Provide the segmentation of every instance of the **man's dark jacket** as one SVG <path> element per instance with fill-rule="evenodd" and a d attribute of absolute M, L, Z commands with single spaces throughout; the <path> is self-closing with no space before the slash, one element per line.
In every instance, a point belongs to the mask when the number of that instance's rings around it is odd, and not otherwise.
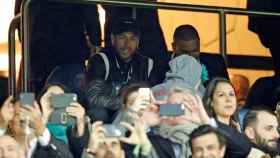
<path fill-rule="evenodd" d="M 135 53 L 132 58 L 128 63 L 126 63 L 120 58 L 118 54 L 114 49 L 115 48 L 107 48 L 109 49 L 104 49 L 102 52 L 107 56 L 109 63 L 109 75 L 106 81 L 114 83 L 118 85 L 121 85 L 129 83 L 140 82 L 148 82 L 153 85 L 160 82 L 164 73 L 160 72 L 159 65 L 155 62 L 154 62 L 152 71 L 151 72 L 149 76 L 148 75 L 148 57 L 146 57 L 138 53 Z M 96 79 L 106 80 L 105 79 L 106 69 L 104 60 L 103 59 L 100 55 L 97 54 L 95 55 L 89 59 L 87 67 L 87 77 L 89 81 Z M 131 78 L 127 80 L 128 76 Z M 130 68 L 132 68 L 132 71 L 130 71 Z M 130 73 L 130 75 L 127 74 Z"/>

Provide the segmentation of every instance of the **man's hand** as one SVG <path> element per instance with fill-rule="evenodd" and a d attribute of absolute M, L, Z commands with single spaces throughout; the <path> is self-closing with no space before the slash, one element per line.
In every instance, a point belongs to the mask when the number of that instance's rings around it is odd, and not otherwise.
<path fill-rule="evenodd" d="M 71 103 L 69 107 L 66 108 L 66 112 L 71 116 L 75 117 L 77 121 L 77 136 L 79 137 L 83 136 L 85 128 L 85 110 L 78 102 L 75 102 Z"/>
<path fill-rule="evenodd" d="M 183 104 L 184 104 L 186 108 L 185 110 L 186 110 L 184 118 L 188 121 L 198 124 L 210 124 L 211 121 L 210 118 L 207 113 L 203 105 L 201 98 L 197 95 L 195 96 L 189 93 L 188 95 L 187 93 L 184 99 Z"/>
<path fill-rule="evenodd" d="M 143 121 L 139 116 L 135 114 L 131 114 L 131 116 L 134 120 L 134 126 L 125 122 L 121 122 L 121 126 L 122 125 L 128 129 L 131 133 L 132 134 L 128 137 L 124 137 L 120 138 L 120 142 L 121 141 L 128 144 L 139 145 L 142 147 L 142 154 L 147 155 L 151 150 L 151 144 L 146 133 L 146 128 Z"/>
<path fill-rule="evenodd" d="M 93 123 L 91 128 L 91 132 L 88 146 L 87 151 L 88 153 L 92 154 L 96 154 L 97 151 L 100 145 L 104 142 L 106 130 L 103 127 L 102 129 L 102 124 L 104 124 L 100 121 L 96 121 L 98 122 Z"/>
<path fill-rule="evenodd" d="M 79 123 L 79 121 L 83 121 L 84 123 L 85 119 L 85 110 L 78 102 L 74 102 L 69 104 L 71 105 L 66 108 L 66 112 L 71 116 L 75 117 Z"/>
<path fill-rule="evenodd" d="M 42 114 L 40 109 L 39 106 L 36 101 L 35 101 L 33 105 L 21 106 L 20 112 L 26 116 L 26 119 L 28 119 L 30 127 L 34 129 L 35 130 L 35 134 L 37 137 L 42 136 L 44 131 L 45 131 L 46 127 L 42 117 Z"/>
<path fill-rule="evenodd" d="M 146 109 L 148 105 L 149 106 L 150 104 L 150 100 L 147 100 L 147 98 L 143 96 L 139 96 L 139 94 L 135 99 L 132 104 L 129 108 L 133 111 L 137 113 L 142 111 Z"/>
<path fill-rule="evenodd" d="M 9 122 L 10 121 L 13 119 L 14 115 L 14 104 L 12 102 L 12 96 L 9 96 L 5 101 L 0 110 L 0 128 L 2 128 L 6 129 Z"/>
<path fill-rule="evenodd" d="M 255 148 L 251 148 L 250 152 L 247 156 L 247 158 L 268 158 L 265 156 L 267 156 L 264 152 L 260 150 Z"/>
<path fill-rule="evenodd" d="M 54 110 L 51 104 L 50 100 L 51 94 L 47 94 L 43 96 L 40 101 L 42 110 L 42 116 L 45 124 L 47 124 L 50 116 Z"/>

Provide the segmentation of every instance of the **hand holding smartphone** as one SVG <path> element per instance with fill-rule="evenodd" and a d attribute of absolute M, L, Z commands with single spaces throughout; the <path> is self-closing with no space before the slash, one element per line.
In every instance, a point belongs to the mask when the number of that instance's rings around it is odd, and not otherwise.
<path fill-rule="evenodd" d="M 151 90 L 148 88 L 139 88 L 137 97 L 134 100 L 132 104 L 131 106 L 130 104 L 130 109 L 135 112 L 138 112 L 144 109 L 149 105 L 150 105 L 151 101 Z"/>
<path fill-rule="evenodd" d="M 51 103 L 54 108 L 66 107 L 70 105 L 70 103 L 78 101 L 77 100 L 77 95 L 74 93 L 63 93 L 65 94 L 61 94 L 53 95 L 51 98 Z"/>
<path fill-rule="evenodd" d="M 122 131 L 122 129 L 118 126 L 111 124 L 105 124 L 101 126 L 105 129 L 106 132 L 105 135 L 107 137 L 121 137 L 123 136 Z"/>
<path fill-rule="evenodd" d="M 28 106 L 32 106 L 35 100 L 35 94 L 33 93 L 27 92 L 29 93 L 23 92 L 25 93 L 20 93 L 20 100 L 21 104 L 23 107 Z"/>
<path fill-rule="evenodd" d="M 68 114 L 66 111 L 66 108 L 71 105 L 69 104 L 77 101 L 77 95 L 74 93 L 63 93 L 65 94 L 60 94 L 51 96 L 51 103 L 54 109 L 49 119 L 49 122 L 53 124 L 67 125 L 71 126 L 75 124 L 76 124 L 76 119 Z"/>
<path fill-rule="evenodd" d="M 139 88 L 138 92 L 138 96 L 145 100 L 150 101 L 151 101 L 151 92 L 150 88 Z"/>
<path fill-rule="evenodd" d="M 160 116 L 173 117 L 181 116 L 185 114 L 185 108 L 183 104 L 162 104 L 159 106 L 159 110 Z"/>

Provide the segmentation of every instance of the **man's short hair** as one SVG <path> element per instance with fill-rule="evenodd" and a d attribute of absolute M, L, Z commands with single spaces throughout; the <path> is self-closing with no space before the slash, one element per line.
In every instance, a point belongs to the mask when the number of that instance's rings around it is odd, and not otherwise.
<path fill-rule="evenodd" d="M 245 131 L 245 128 L 251 126 L 249 127 L 255 126 L 258 120 L 258 118 L 257 117 L 260 112 L 265 112 L 270 114 L 276 117 L 275 113 L 269 108 L 265 106 L 261 105 L 259 106 L 257 106 L 248 111 L 248 112 L 245 116 L 244 120 L 243 121 L 243 128 Z"/>
<path fill-rule="evenodd" d="M 204 135 L 213 133 L 214 134 L 217 136 L 220 147 L 221 148 L 225 146 L 226 144 L 226 139 L 224 135 L 216 129 L 212 127 L 209 125 L 202 125 L 197 128 L 190 134 L 190 138 L 189 143 L 191 146 L 191 150 L 193 151 L 192 145 L 192 141 L 197 138 Z"/>
<path fill-rule="evenodd" d="M 199 35 L 196 29 L 191 25 L 179 25 L 181 26 L 177 27 L 174 33 L 173 38 L 174 41 L 179 40 L 181 40 L 188 41 L 197 39 L 198 40 L 200 39 Z"/>

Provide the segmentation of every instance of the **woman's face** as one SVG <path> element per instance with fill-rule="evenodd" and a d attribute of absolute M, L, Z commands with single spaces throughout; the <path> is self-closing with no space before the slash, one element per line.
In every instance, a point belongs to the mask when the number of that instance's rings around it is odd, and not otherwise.
<path fill-rule="evenodd" d="M 214 91 L 212 100 L 211 105 L 213 109 L 215 114 L 218 116 L 225 117 L 229 117 L 233 115 L 236 110 L 237 106 L 236 98 L 234 89 L 233 88 L 229 83 L 223 82 L 219 82 L 221 83 L 218 83 L 215 90 Z"/>

